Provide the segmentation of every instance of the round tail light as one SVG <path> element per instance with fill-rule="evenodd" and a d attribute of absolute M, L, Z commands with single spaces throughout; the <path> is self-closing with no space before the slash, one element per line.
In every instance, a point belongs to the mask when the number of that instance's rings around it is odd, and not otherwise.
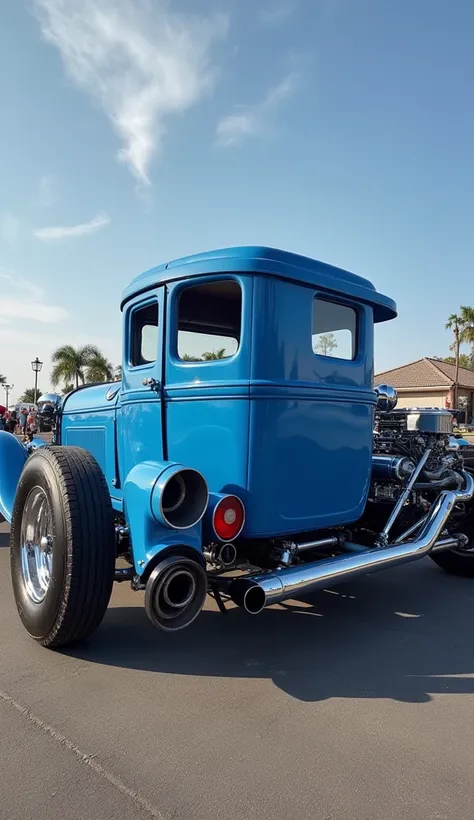
<path fill-rule="evenodd" d="M 221 499 L 214 508 L 213 517 L 213 529 L 218 539 L 225 542 L 234 540 L 241 532 L 245 522 L 245 510 L 242 502 L 237 496 L 229 495 Z"/>

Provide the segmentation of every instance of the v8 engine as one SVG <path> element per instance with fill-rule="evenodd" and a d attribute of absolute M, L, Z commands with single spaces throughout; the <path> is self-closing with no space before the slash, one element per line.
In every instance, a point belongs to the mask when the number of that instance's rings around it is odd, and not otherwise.
<path fill-rule="evenodd" d="M 376 414 L 376 419 L 374 435 L 373 483 L 373 494 L 376 499 L 392 498 L 397 496 L 397 486 L 403 478 L 412 473 L 419 462 L 424 457 L 424 462 L 414 486 L 415 490 L 454 489 L 460 486 L 461 478 L 458 471 L 463 469 L 463 459 L 460 453 L 461 448 L 452 434 L 453 428 L 452 416 L 448 411 L 436 408 L 413 408 L 409 409 L 394 409 L 390 412 Z"/>
<path fill-rule="evenodd" d="M 453 416 L 448 410 L 427 407 L 417 408 L 395 408 L 396 396 L 390 393 L 390 398 L 381 401 L 375 416 L 374 440 L 372 464 L 372 477 L 368 503 L 364 517 L 364 524 L 370 523 L 370 529 L 378 531 L 387 517 L 387 509 L 393 508 L 397 514 L 388 520 L 393 520 L 394 530 L 399 532 L 429 509 L 436 494 L 443 490 L 458 490 L 463 484 L 463 473 L 472 468 L 474 460 L 474 447 L 463 441 L 462 446 L 453 434 Z M 456 511 L 458 519 L 463 510 L 460 505 Z M 452 526 L 456 520 L 456 513 L 449 521 Z"/>

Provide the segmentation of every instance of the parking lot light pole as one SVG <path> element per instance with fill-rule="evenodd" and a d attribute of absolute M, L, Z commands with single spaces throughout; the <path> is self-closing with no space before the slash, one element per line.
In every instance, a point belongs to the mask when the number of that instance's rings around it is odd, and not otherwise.
<path fill-rule="evenodd" d="M 43 364 L 42 360 L 41 362 L 37 356 L 36 359 L 30 363 L 35 374 L 35 378 L 34 399 L 34 403 L 36 406 L 37 400 L 38 375 L 38 373 L 41 371 Z"/>
<path fill-rule="evenodd" d="M 6 408 L 8 411 L 9 395 L 10 391 L 14 388 L 14 385 L 5 384 L 4 387 L 6 398 Z"/>

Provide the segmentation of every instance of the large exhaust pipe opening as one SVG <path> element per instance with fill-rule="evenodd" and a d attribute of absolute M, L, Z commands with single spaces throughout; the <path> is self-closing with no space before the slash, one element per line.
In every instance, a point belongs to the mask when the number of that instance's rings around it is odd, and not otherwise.
<path fill-rule="evenodd" d="M 254 585 L 247 589 L 243 597 L 243 606 L 249 614 L 258 614 L 264 609 L 266 602 L 266 596 L 264 591 L 259 585 Z"/>
<path fill-rule="evenodd" d="M 201 611 L 207 595 L 207 575 L 201 564 L 191 558 L 179 556 L 171 556 L 166 558 L 153 570 L 146 585 L 145 594 L 145 608 L 148 616 L 153 625 L 166 631 L 177 631 L 190 625 Z"/>
<path fill-rule="evenodd" d="M 266 605 L 266 594 L 264 590 L 257 581 L 251 578 L 236 578 L 231 584 L 228 591 L 231 598 L 236 604 L 244 608 L 250 614 L 257 614 L 261 612 Z"/>
<path fill-rule="evenodd" d="M 443 491 L 434 503 L 421 528 L 419 535 L 412 541 L 407 540 L 383 547 L 365 548 L 357 546 L 357 551 L 309 563 L 297 565 L 267 573 L 261 572 L 254 575 L 235 579 L 231 584 L 228 591 L 233 601 L 253 614 L 257 614 L 265 607 L 302 594 L 308 594 L 316 590 L 400 564 L 422 558 L 432 551 L 451 548 L 455 539 L 441 537 L 449 517 L 457 503 L 471 500 L 474 493 L 474 478 L 466 472 L 462 473 L 465 485 L 464 490 L 450 491 Z"/>
<path fill-rule="evenodd" d="M 202 518 L 206 510 L 208 502 L 208 490 L 206 482 L 201 474 L 194 469 L 184 468 L 172 474 L 162 488 L 159 501 L 161 516 L 166 525 L 174 529 L 185 529 L 195 526 Z"/>

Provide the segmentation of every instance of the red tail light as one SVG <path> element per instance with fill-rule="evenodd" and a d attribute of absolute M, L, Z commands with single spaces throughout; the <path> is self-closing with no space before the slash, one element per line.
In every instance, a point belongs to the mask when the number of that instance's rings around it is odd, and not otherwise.
<path fill-rule="evenodd" d="M 219 540 L 226 542 L 234 539 L 240 534 L 245 522 L 245 510 L 242 502 L 237 496 L 229 495 L 221 499 L 214 508 L 213 517 L 213 528 L 215 533 Z"/>

